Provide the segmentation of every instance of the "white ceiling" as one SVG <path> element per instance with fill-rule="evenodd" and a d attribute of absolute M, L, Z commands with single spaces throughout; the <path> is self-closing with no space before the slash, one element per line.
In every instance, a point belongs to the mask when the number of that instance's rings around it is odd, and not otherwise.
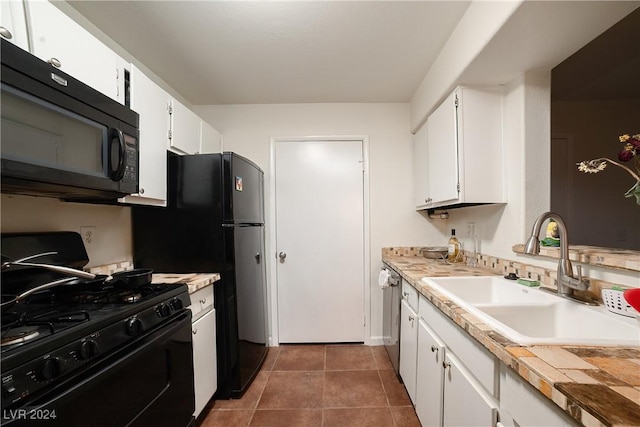
<path fill-rule="evenodd" d="M 470 1 L 315 1 L 67 1 L 70 5 L 192 103 L 197 105 L 216 104 L 335 102 L 408 102 L 467 8 Z"/>

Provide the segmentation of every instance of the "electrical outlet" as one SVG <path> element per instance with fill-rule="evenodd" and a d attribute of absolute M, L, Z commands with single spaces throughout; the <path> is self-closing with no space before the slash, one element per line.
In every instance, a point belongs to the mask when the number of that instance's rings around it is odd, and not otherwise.
<path fill-rule="evenodd" d="M 96 237 L 97 237 L 96 230 L 96 226 L 81 226 L 80 229 L 80 233 L 86 249 L 95 245 Z"/>

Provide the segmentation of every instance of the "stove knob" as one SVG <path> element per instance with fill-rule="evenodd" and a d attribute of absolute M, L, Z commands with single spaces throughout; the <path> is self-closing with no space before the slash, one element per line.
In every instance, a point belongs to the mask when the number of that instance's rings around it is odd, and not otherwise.
<path fill-rule="evenodd" d="M 142 321 L 137 317 L 132 317 L 126 321 L 126 333 L 130 336 L 136 336 L 142 333 L 144 329 Z"/>
<path fill-rule="evenodd" d="M 169 305 L 162 303 L 156 307 L 156 312 L 159 317 L 166 317 L 170 315 L 171 313 L 171 309 Z"/>
<path fill-rule="evenodd" d="M 83 342 L 82 341 L 79 352 L 80 359 L 84 360 L 89 359 L 95 356 L 99 353 L 99 349 L 98 344 L 95 340 L 87 340 Z"/>
<path fill-rule="evenodd" d="M 170 304 L 171 308 L 175 311 L 181 310 L 183 308 L 183 304 L 181 300 L 177 298 L 173 298 L 175 299 L 171 300 L 169 304 Z"/>
<path fill-rule="evenodd" d="M 39 379 L 44 380 L 49 380 L 53 379 L 59 375 L 62 371 L 62 359 L 58 357 L 53 357 L 45 360 L 39 370 L 38 375 Z"/>

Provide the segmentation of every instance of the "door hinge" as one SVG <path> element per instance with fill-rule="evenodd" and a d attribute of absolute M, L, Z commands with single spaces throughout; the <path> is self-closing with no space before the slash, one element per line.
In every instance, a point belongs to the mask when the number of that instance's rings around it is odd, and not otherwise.
<path fill-rule="evenodd" d="M 172 132 L 170 129 L 168 132 L 168 139 L 171 140 L 172 138 Z"/>
<path fill-rule="evenodd" d="M 167 109 L 170 115 L 173 113 L 173 106 L 171 101 L 169 101 L 168 104 Z"/>
<path fill-rule="evenodd" d="M 461 190 L 461 186 L 459 182 L 457 184 L 457 192 L 459 193 Z"/>
<path fill-rule="evenodd" d="M 458 97 L 459 96 L 455 95 L 454 102 L 455 107 L 458 107 L 459 106 L 459 102 Z"/>
<path fill-rule="evenodd" d="M 366 326 L 367 322 L 367 319 L 365 315 L 364 318 L 364 322 L 363 326 Z"/>

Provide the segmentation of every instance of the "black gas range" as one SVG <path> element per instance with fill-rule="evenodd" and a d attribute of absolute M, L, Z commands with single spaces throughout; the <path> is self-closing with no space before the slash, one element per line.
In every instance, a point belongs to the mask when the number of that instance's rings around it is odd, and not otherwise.
<path fill-rule="evenodd" d="M 194 406 L 191 318 L 189 294 L 186 285 L 140 283 L 130 288 L 107 277 L 98 277 L 92 280 L 67 278 L 60 274 L 35 267 L 26 268 L 10 266 L 2 274 L 2 341 L 1 352 L 2 410 L 1 425 L 22 426 L 40 422 L 48 426 L 146 426 L 151 425 L 186 426 L 192 423 Z M 79 235 L 71 233 L 2 235 L 2 257 L 17 259 L 31 253 L 58 252 L 37 261 L 74 267 L 83 264 L 86 253 Z M 61 283 L 31 294 L 16 302 L 14 297 L 37 286 L 53 282 Z"/>

